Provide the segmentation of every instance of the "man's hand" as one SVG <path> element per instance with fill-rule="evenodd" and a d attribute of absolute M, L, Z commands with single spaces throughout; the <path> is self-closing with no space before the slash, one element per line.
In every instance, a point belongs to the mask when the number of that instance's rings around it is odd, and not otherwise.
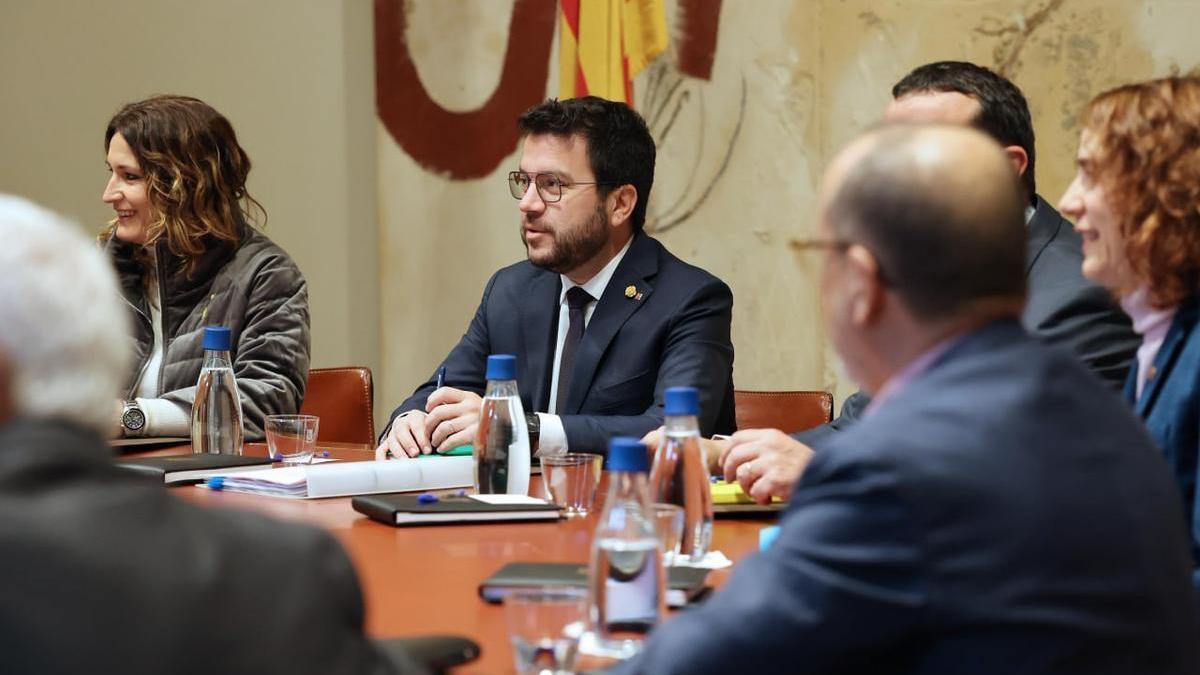
<path fill-rule="evenodd" d="M 415 457 L 420 454 L 428 454 L 432 452 L 429 436 L 425 431 L 426 413 L 414 409 L 396 418 L 383 440 L 376 449 L 376 460 L 382 460 L 390 457 L 399 458 Z"/>
<path fill-rule="evenodd" d="M 753 429 L 736 432 L 730 439 L 728 445 L 720 459 L 726 481 L 737 480 L 745 492 L 759 504 L 768 504 L 773 496 L 786 500 L 791 496 L 792 489 L 813 455 L 812 449 L 776 429 Z"/>
<path fill-rule="evenodd" d="M 718 440 L 700 438 L 700 446 L 709 474 L 717 474 L 721 471 L 720 458 L 727 447 L 729 441 L 724 439 Z M 661 443 L 664 432 L 664 427 L 660 427 L 649 432 L 640 441 L 646 445 L 652 455 Z"/>
<path fill-rule="evenodd" d="M 481 408 L 482 399 L 478 394 L 449 387 L 442 387 L 431 394 L 427 401 L 426 409 L 428 413 L 425 423 L 425 431 L 430 444 L 440 452 L 445 452 L 461 445 L 472 443 L 476 434 Z"/>

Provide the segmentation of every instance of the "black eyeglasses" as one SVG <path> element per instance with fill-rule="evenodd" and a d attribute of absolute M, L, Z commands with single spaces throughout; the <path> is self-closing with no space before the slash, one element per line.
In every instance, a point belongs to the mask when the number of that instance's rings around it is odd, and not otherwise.
<path fill-rule="evenodd" d="M 554 203 L 561 199 L 563 189 L 579 185 L 617 185 L 621 183 L 593 181 L 576 181 L 569 183 L 550 173 L 539 173 L 531 174 L 521 171 L 513 171 L 508 174 L 508 182 L 512 196 L 517 199 L 522 199 L 532 183 L 536 188 L 538 194 L 542 201 L 548 203 Z"/>

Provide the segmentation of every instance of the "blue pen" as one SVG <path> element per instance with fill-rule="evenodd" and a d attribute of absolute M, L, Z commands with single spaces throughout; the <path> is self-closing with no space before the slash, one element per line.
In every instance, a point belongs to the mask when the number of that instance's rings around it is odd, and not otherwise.
<path fill-rule="evenodd" d="M 435 390 L 443 387 L 445 383 L 446 367 L 445 365 L 441 365 L 437 370 L 436 379 L 436 385 Z"/>

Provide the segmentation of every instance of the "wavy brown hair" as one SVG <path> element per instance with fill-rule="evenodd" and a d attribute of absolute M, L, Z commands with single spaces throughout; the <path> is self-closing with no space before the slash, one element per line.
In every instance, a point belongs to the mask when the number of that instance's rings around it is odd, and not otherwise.
<path fill-rule="evenodd" d="M 1105 190 L 1110 205 L 1118 217 L 1124 240 L 1125 256 L 1137 278 L 1149 284 L 1150 302 L 1157 308 L 1174 307 L 1200 294 L 1200 76 L 1172 77 L 1121 86 L 1095 97 L 1082 113 L 1083 131 L 1092 133 L 1096 142 L 1096 178 Z"/>
<path fill-rule="evenodd" d="M 132 150 L 145 174 L 148 197 L 154 216 L 146 231 L 146 246 L 165 238 L 170 253 L 188 260 L 188 272 L 212 244 L 238 243 L 240 226 L 258 214 L 265 224 L 266 210 L 247 192 L 246 183 L 251 163 L 228 120 L 210 106 L 196 98 L 166 95 L 124 105 L 107 124 L 104 144 L 106 152 L 114 135 L 120 133 Z M 110 236 L 115 228 L 115 219 L 101 237 Z"/>

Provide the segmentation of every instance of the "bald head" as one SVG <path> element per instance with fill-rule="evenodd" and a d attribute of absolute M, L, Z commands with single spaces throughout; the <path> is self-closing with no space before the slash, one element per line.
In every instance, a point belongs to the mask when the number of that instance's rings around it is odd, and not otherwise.
<path fill-rule="evenodd" d="M 986 135 L 969 127 L 893 125 L 873 130 L 856 139 L 839 154 L 829 168 L 822 188 L 821 215 L 823 224 L 836 238 L 864 244 L 877 258 L 883 283 L 897 294 L 913 315 L 928 320 L 955 318 L 983 300 L 1005 299 L 1020 302 L 1024 296 L 1025 229 L 1023 192 L 1002 149 Z"/>

